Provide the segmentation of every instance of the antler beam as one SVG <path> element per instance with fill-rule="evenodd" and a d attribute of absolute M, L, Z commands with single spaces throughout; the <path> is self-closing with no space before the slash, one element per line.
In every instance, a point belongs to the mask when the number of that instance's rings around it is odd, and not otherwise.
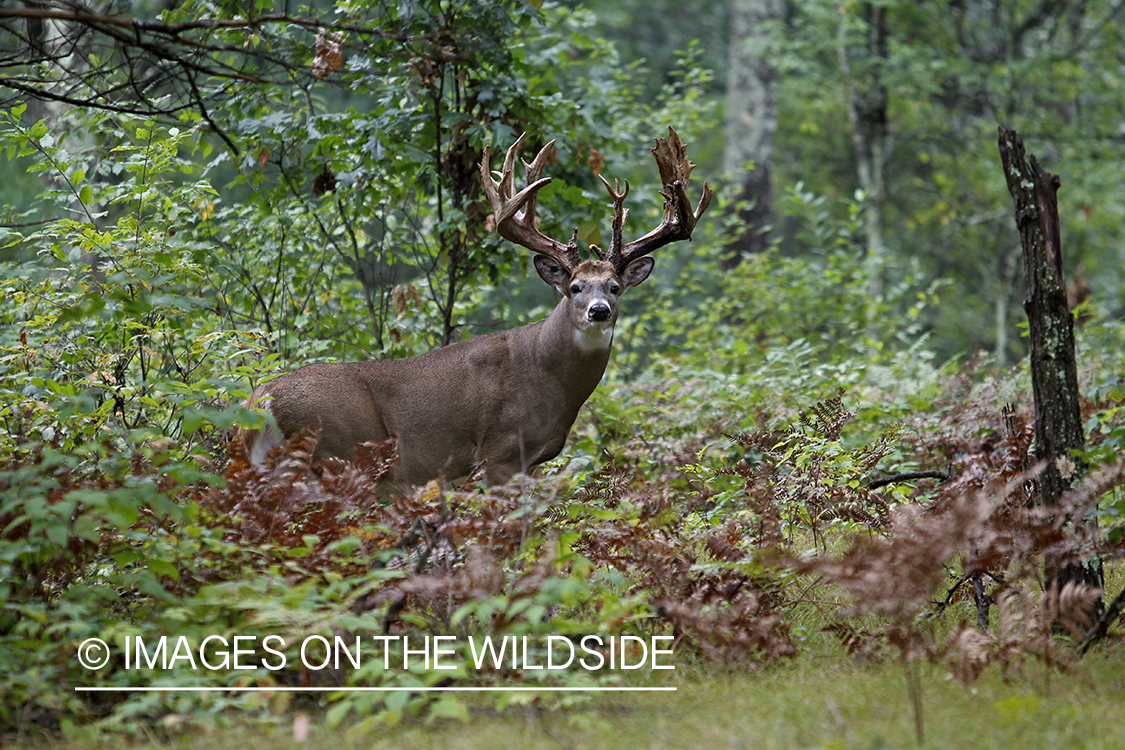
<path fill-rule="evenodd" d="M 525 162 L 526 186 L 514 195 L 514 168 L 517 155 L 524 145 L 526 134 L 522 134 L 507 151 L 502 173 L 490 172 L 491 149 L 486 145 L 480 167 L 484 189 L 493 211 L 497 234 L 521 246 L 551 258 L 565 268 L 572 270 L 581 262 L 578 249 L 576 228 L 569 243 L 561 243 L 539 232 L 535 215 L 537 192 L 551 181 L 551 177 L 541 177 L 544 166 L 555 154 L 555 140 L 546 144 L 530 164 Z"/>
<path fill-rule="evenodd" d="M 620 274 L 633 261 L 669 243 L 689 239 L 699 219 L 709 206 L 713 193 L 708 184 L 704 182 L 703 193 L 693 212 L 686 193 L 686 186 L 694 165 L 687 156 L 686 149 L 673 128 L 669 127 L 669 138 L 657 138 L 652 151 L 657 163 L 664 189 L 660 193 L 664 198 L 664 216 L 660 225 L 644 236 L 622 247 L 621 228 L 629 212 L 623 208 L 623 201 L 628 192 L 628 182 L 623 194 L 610 189 L 607 181 L 602 180 L 614 202 L 613 238 L 606 258 Z"/>

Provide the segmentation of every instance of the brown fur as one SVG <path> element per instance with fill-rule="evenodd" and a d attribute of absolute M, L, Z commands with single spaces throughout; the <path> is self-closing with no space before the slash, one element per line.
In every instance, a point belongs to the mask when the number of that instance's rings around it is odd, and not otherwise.
<path fill-rule="evenodd" d="M 579 409 L 599 383 L 608 362 L 613 326 L 618 315 L 617 297 L 627 285 L 607 262 L 585 261 L 571 273 L 540 255 L 535 264 L 545 280 L 565 294 L 549 317 L 531 325 L 470 338 L 416 357 L 401 360 L 309 365 L 257 387 L 248 402 L 273 414 L 278 430 L 239 431 L 234 438 L 240 450 L 260 464 L 267 450 L 307 425 L 319 425 L 323 433 L 314 458 L 338 457 L 351 460 L 356 445 L 397 436 L 400 458 L 391 479 L 398 486 L 417 485 L 434 478 L 461 479 L 482 468 L 486 481 L 497 485 L 560 454 Z M 645 280 L 652 265 L 648 258 L 623 275 L 635 284 Z M 595 304 L 609 307 L 607 319 L 593 322 L 590 311 Z"/>

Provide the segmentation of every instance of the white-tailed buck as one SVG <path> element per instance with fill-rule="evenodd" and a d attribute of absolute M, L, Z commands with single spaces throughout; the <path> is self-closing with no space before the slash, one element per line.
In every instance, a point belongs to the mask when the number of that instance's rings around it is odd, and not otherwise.
<path fill-rule="evenodd" d="M 653 151 L 663 183 L 664 215 L 659 227 L 633 242 L 622 245 L 622 231 L 628 212 L 622 207 L 630 186 L 618 191 L 602 178 L 615 206 L 609 251 L 590 246 L 598 260 L 580 260 L 576 230 L 567 244 L 540 234 L 535 216 L 536 193 L 551 180 L 540 175 L 554 153 L 554 141 L 547 144 L 526 168 L 526 186 L 517 193 L 513 188 L 515 160 L 525 141 L 522 135 L 508 151 L 498 183 L 490 172 L 490 149 L 486 148 L 480 168 L 499 235 L 532 251 L 537 273 L 563 296 L 549 317 L 530 325 L 469 338 L 419 356 L 401 360 L 308 365 L 260 386 L 249 396 L 251 405 L 270 411 L 277 425 L 240 433 L 240 444 L 254 463 L 262 464 L 268 452 L 306 425 L 320 426 L 322 435 L 314 457 L 353 458 L 355 445 L 397 436 L 399 460 L 392 471 L 392 481 L 400 487 L 420 484 L 435 478 L 458 480 L 481 469 L 488 484 L 499 484 L 560 454 L 581 406 L 599 383 L 608 362 L 620 294 L 647 279 L 654 265 L 648 254 L 671 242 L 688 239 L 713 196 L 706 183 L 699 204 L 693 211 L 686 195 L 686 183 L 693 167 L 675 131 L 669 128 L 669 139 L 657 139 Z"/>

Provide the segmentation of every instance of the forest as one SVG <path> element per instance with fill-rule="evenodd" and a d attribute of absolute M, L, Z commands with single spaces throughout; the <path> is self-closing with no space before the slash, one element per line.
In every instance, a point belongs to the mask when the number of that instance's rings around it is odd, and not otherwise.
<path fill-rule="evenodd" d="M 1125 653 L 1125 3 L 1120 0 L 738 0 L 690 8 L 669 0 L 241 0 L 0 0 L 0 476 L 0 745 L 18 747 L 290 748 L 324 741 L 344 747 L 1124 747 Z M 586 267 L 615 266 L 607 288 L 610 347 L 562 447 L 498 472 L 486 458 L 455 482 L 407 468 L 419 445 L 406 428 L 336 456 L 331 419 L 297 419 L 299 430 L 249 400 L 305 365 L 486 352 L 590 290 Z M 537 369 L 505 372 L 495 402 L 463 406 L 479 385 L 456 367 L 422 393 L 440 423 L 419 430 L 440 464 L 468 412 L 524 439 L 546 401 Z M 404 387 L 409 366 L 390 371 L 384 413 Z M 300 390 L 300 409 L 353 409 Z M 243 437 L 282 435 L 268 455 Z"/>

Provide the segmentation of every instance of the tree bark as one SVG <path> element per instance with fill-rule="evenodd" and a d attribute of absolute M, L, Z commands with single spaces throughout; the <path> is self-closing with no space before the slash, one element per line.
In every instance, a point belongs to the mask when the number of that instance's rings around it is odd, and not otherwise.
<path fill-rule="evenodd" d="M 1032 458 L 1045 464 L 1037 479 L 1032 502 L 1048 508 L 1058 505 L 1063 494 L 1078 482 L 1086 468 L 1079 454 L 1085 446 L 1078 391 L 1073 315 L 1068 309 L 1062 255 L 1057 193 L 1061 183 L 1058 176 L 1044 171 L 1034 156 L 1026 160 L 1022 138 L 1013 130 L 1001 127 L 999 131 L 999 148 L 1008 188 L 1015 202 L 1015 218 L 1021 241 L 1027 286 L 1024 305 L 1029 321 L 1030 362 L 1034 403 L 1034 440 L 1031 448 Z M 1101 589 L 1105 585 L 1100 557 L 1076 560 L 1072 554 L 1049 555 L 1045 563 L 1045 581 L 1057 596 L 1067 583 L 1078 583 Z M 1092 619 L 1102 610 L 1100 597 L 1095 606 Z M 1073 518 L 1072 524 L 1086 524 L 1084 518 Z"/>
<path fill-rule="evenodd" d="M 724 165 L 739 190 L 736 205 L 742 229 L 727 246 L 726 267 L 734 267 L 745 256 L 762 252 L 769 247 L 772 218 L 772 179 L 773 141 L 777 126 L 776 68 L 762 54 L 762 47 L 767 38 L 763 23 L 781 17 L 782 5 L 781 0 L 731 0 L 731 35 L 726 112 Z M 753 169 L 745 168 L 748 163 L 753 163 Z"/>
<path fill-rule="evenodd" d="M 888 47 L 887 7 L 876 3 L 866 2 L 859 7 L 867 29 L 862 48 L 851 52 L 842 44 L 839 49 L 842 69 L 852 82 L 848 103 L 848 112 L 856 156 L 857 176 L 860 187 L 866 193 L 866 252 L 869 291 L 875 301 L 883 295 L 886 250 L 884 236 L 884 208 L 887 193 L 885 167 L 889 155 L 888 110 L 889 95 L 884 80 L 884 69 L 887 63 Z"/>

